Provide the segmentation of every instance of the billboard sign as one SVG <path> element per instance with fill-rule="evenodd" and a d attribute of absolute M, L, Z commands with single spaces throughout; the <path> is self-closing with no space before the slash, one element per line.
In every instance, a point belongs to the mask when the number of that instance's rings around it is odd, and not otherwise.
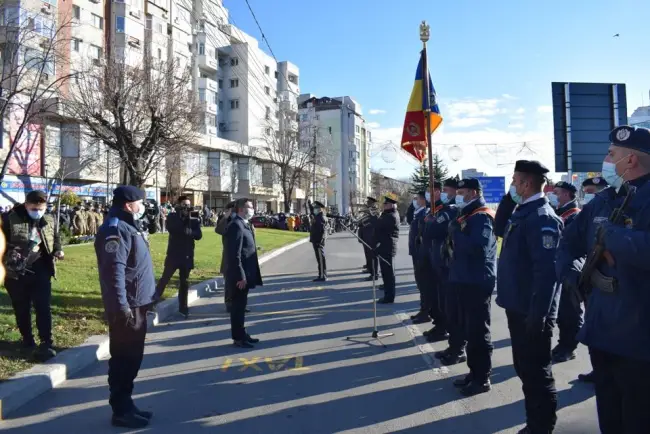
<path fill-rule="evenodd" d="M 610 143 L 608 137 L 611 130 L 617 126 L 627 124 L 627 112 L 626 89 L 625 84 L 591 83 L 568 83 L 552 82 L 553 115 L 555 152 L 555 172 L 597 172 L 601 170 L 603 160 L 608 151 Z"/>
<path fill-rule="evenodd" d="M 506 177 L 483 177 L 475 177 L 480 181 L 483 191 L 483 195 L 485 199 L 487 204 L 497 204 L 500 202 L 506 191 Z"/>

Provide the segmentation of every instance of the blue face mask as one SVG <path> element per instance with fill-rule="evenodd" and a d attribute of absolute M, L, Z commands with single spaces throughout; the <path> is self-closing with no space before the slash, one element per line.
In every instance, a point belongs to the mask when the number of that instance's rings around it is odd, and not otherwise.
<path fill-rule="evenodd" d="M 430 202 L 430 192 L 426 192 L 425 194 L 425 198 L 427 202 Z"/>
<path fill-rule="evenodd" d="M 445 192 L 441 192 L 440 199 L 445 204 L 449 202 L 449 198 L 447 193 Z"/>
<path fill-rule="evenodd" d="M 586 204 L 590 202 L 595 196 L 595 194 L 591 193 L 586 193 L 584 196 L 583 204 Z"/>
<path fill-rule="evenodd" d="M 511 185 L 509 191 L 510 195 L 512 199 L 516 204 L 520 205 L 523 201 L 522 197 L 516 191 L 516 187 L 513 185 Z"/>
<path fill-rule="evenodd" d="M 553 193 L 551 193 L 547 195 L 547 197 L 551 205 L 556 208 L 558 207 L 559 203 L 558 197 Z"/>
<path fill-rule="evenodd" d="M 464 198 L 464 196 L 460 195 L 456 195 L 455 200 L 455 205 L 462 209 L 466 204 Z"/>
<path fill-rule="evenodd" d="M 624 157 L 616 162 L 603 162 L 602 169 L 601 173 L 603 178 L 612 186 L 618 191 L 624 182 L 623 176 L 626 174 L 618 175 L 616 171 L 616 164 L 622 160 L 628 157 Z"/>

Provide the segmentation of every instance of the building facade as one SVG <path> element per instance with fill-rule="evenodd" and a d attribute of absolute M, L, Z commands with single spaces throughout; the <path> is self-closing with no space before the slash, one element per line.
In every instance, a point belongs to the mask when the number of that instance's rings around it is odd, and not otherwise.
<path fill-rule="evenodd" d="M 629 118 L 629 124 L 631 125 L 643 127 L 650 128 L 650 106 L 641 106 L 636 109 Z"/>
<path fill-rule="evenodd" d="M 318 98 L 310 94 L 304 94 L 299 97 L 299 125 L 301 140 L 310 144 L 316 142 L 316 152 L 322 154 L 324 165 L 330 169 L 330 176 L 326 190 L 328 203 L 337 205 L 338 211 L 344 214 L 352 211 L 365 202 L 365 198 L 371 191 L 370 166 L 370 151 L 372 136 L 363 117 L 361 105 L 349 96 L 332 98 L 326 97 Z"/>

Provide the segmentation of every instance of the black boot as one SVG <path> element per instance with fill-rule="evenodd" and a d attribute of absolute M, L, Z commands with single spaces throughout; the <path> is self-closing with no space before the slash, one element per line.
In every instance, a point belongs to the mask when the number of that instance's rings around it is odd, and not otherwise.
<path fill-rule="evenodd" d="M 146 418 L 138 415 L 133 412 L 122 415 L 112 415 L 112 425 L 117 427 L 121 427 L 133 429 L 138 429 L 146 427 L 149 423 L 149 420 Z"/>

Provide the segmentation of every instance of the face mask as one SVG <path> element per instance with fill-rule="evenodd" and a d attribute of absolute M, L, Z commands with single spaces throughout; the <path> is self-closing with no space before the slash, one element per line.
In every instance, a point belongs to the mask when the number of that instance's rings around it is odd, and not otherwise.
<path fill-rule="evenodd" d="M 509 191 L 511 197 L 514 202 L 519 205 L 520 204 L 524 201 L 523 200 L 521 196 L 516 192 L 516 187 L 513 185 L 511 185 Z"/>
<path fill-rule="evenodd" d="M 425 195 L 425 197 L 426 201 L 430 202 L 430 192 L 426 192 Z"/>
<path fill-rule="evenodd" d="M 455 203 L 458 207 L 462 209 L 466 204 L 464 198 L 464 196 L 460 195 L 456 195 L 455 199 Z"/>
<path fill-rule="evenodd" d="M 134 220 L 140 220 L 144 215 L 144 206 L 143 204 L 139 204 L 139 207 L 137 212 L 132 212 Z"/>
<path fill-rule="evenodd" d="M 29 216 L 34 220 L 39 220 L 44 216 L 45 212 L 45 210 L 27 210 Z"/>
<path fill-rule="evenodd" d="M 547 197 L 550 203 L 553 207 L 558 207 L 559 203 L 558 197 L 553 193 L 551 193 L 547 195 Z"/>
<path fill-rule="evenodd" d="M 448 203 L 449 201 L 448 193 L 444 192 L 441 192 L 440 199 L 443 203 Z"/>
<path fill-rule="evenodd" d="M 584 198 L 583 203 L 586 204 L 592 200 L 595 196 L 595 194 L 591 193 L 586 193 L 584 196 Z"/>
<path fill-rule="evenodd" d="M 412 203 L 413 206 L 416 210 L 420 208 L 417 202 L 417 200 L 413 200 Z"/>
<path fill-rule="evenodd" d="M 618 190 L 622 185 L 624 181 L 623 177 L 625 174 L 619 176 L 616 171 L 616 164 L 621 161 L 627 157 L 624 157 L 614 163 L 612 162 L 603 162 L 601 175 L 613 187 Z"/>
<path fill-rule="evenodd" d="M 319 215 L 321 212 L 322 211 L 318 208 L 315 208 L 314 211 L 314 215 Z"/>
<path fill-rule="evenodd" d="M 254 216 L 255 212 L 252 208 L 247 208 L 245 216 L 245 220 L 249 220 Z"/>

